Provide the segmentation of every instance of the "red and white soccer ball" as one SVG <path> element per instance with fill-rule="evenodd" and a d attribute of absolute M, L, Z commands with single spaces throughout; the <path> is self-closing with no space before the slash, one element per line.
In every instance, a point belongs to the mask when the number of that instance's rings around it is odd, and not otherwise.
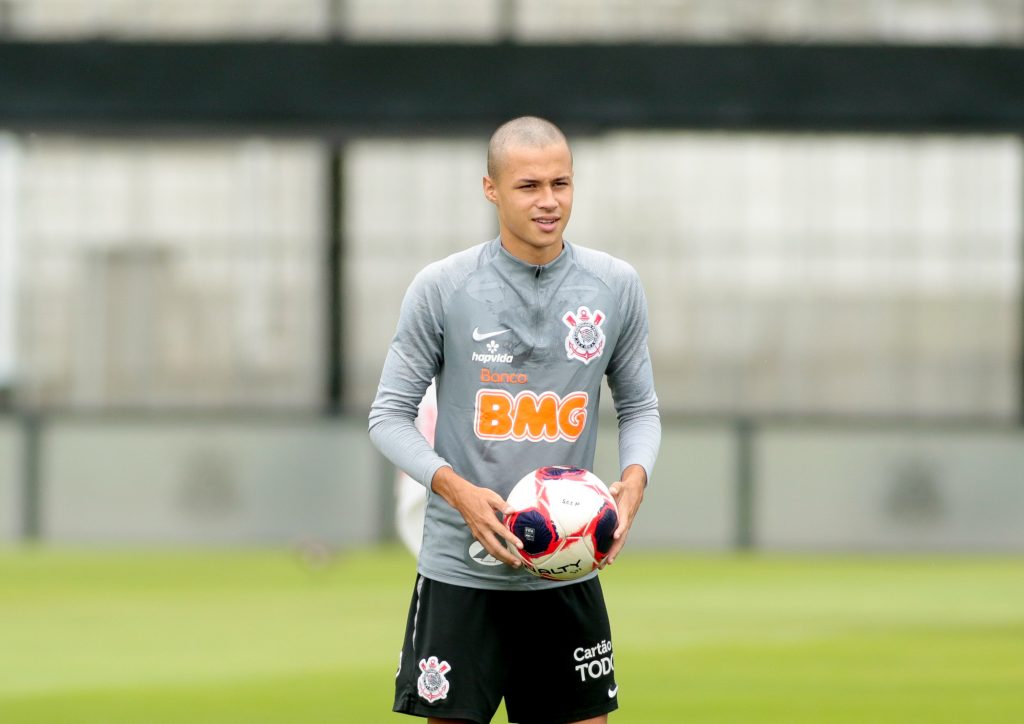
<path fill-rule="evenodd" d="M 505 517 L 505 525 L 525 544 L 522 550 L 508 546 L 531 574 L 553 580 L 571 580 L 587 574 L 599 567 L 611 547 L 618 520 L 616 504 L 607 487 L 595 474 L 581 468 L 558 466 L 541 467 L 526 475 L 516 484 L 506 500 L 515 511 Z"/>

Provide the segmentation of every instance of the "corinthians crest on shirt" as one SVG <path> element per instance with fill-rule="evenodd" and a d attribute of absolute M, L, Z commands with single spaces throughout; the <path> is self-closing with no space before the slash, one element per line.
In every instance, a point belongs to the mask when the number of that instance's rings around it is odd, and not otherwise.
<path fill-rule="evenodd" d="M 575 358 L 586 364 L 601 355 L 605 346 L 605 336 L 601 327 L 606 318 L 603 312 L 596 310 L 592 312 L 587 306 L 580 306 L 576 312 L 566 312 L 562 319 L 569 328 L 569 332 L 565 340 L 565 346 L 569 360 Z"/>

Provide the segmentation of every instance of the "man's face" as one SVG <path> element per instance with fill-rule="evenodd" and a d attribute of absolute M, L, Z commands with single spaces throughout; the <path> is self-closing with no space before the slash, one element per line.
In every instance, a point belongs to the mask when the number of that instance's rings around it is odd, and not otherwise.
<path fill-rule="evenodd" d="M 573 202 L 572 159 L 566 143 L 556 143 L 542 147 L 512 146 L 505 149 L 495 177 L 485 177 L 483 183 L 485 196 L 496 205 L 502 242 L 511 254 L 529 263 L 544 264 L 556 258 L 562 250 L 563 232 L 568 222 Z"/>

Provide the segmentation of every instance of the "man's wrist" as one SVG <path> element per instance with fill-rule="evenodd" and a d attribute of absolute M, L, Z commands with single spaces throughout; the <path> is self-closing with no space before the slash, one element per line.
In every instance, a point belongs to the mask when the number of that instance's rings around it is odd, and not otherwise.
<path fill-rule="evenodd" d="M 630 464 L 622 473 L 622 482 L 629 484 L 639 484 L 641 488 L 646 488 L 648 481 L 646 470 L 641 464 Z"/>
<path fill-rule="evenodd" d="M 445 465 L 439 468 L 434 474 L 431 481 L 431 490 L 440 496 L 451 505 L 454 505 L 454 500 L 456 496 L 456 492 L 460 485 L 467 482 L 456 473 L 452 467 Z"/>

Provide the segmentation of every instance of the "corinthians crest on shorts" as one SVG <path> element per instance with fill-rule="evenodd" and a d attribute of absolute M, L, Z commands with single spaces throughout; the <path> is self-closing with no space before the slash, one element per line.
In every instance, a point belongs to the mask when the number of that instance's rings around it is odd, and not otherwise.
<path fill-rule="evenodd" d="M 576 312 L 568 312 L 563 316 L 563 320 L 570 330 L 565 340 L 565 346 L 569 360 L 575 358 L 587 365 L 593 359 L 601 355 L 605 345 L 605 337 L 601 327 L 606 318 L 604 314 L 599 309 L 592 312 L 587 306 L 580 306 Z"/>
<path fill-rule="evenodd" d="M 452 668 L 448 662 L 444 661 L 439 662 L 437 656 L 431 656 L 427 659 L 421 659 L 419 666 L 421 672 L 417 682 L 419 695 L 431 703 L 438 700 L 446 698 L 450 685 L 445 675 Z"/>

